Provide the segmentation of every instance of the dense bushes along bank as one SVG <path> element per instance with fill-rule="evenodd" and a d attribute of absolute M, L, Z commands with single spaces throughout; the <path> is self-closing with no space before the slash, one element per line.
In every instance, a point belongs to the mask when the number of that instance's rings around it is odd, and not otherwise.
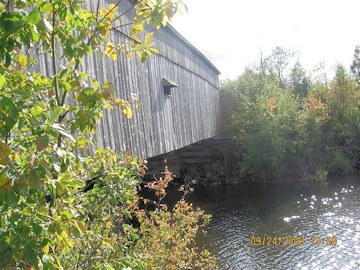
<path fill-rule="evenodd" d="M 234 80 L 223 81 L 221 89 L 222 97 L 222 122 L 228 135 L 233 136 L 237 145 L 234 170 L 235 177 L 264 181 L 281 179 L 285 177 L 325 179 L 327 174 L 332 175 L 346 174 L 359 167 L 360 163 L 360 127 L 359 56 L 359 48 L 355 52 L 355 56 L 350 75 L 342 65 L 337 65 L 334 77 L 330 80 L 319 70 L 315 73 L 306 72 L 298 61 L 290 68 L 289 63 L 294 54 L 288 50 L 278 47 L 273 50 L 271 55 L 265 59 L 261 59 L 260 64 L 247 68 L 243 74 Z"/>

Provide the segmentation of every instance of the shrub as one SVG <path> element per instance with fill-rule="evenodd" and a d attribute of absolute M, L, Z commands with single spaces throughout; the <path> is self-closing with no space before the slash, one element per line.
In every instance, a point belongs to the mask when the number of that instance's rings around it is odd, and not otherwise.
<path fill-rule="evenodd" d="M 329 173 L 337 175 L 343 175 L 349 173 L 351 170 L 351 165 L 349 160 L 346 155 L 342 153 L 338 150 L 337 149 L 333 149 L 328 156 L 328 169 Z"/>
<path fill-rule="evenodd" d="M 327 182 L 327 178 L 328 172 L 323 170 L 317 170 L 315 173 L 315 175 L 314 180 L 316 184 L 322 185 L 326 185 Z"/>

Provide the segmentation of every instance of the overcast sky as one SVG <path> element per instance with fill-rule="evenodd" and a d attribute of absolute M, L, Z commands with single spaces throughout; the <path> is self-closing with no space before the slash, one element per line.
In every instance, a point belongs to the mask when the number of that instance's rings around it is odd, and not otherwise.
<path fill-rule="evenodd" d="M 360 44 L 360 0 L 354 0 L 239 0 L 185 0 L 189 9 L 184 15 L 177 15 L 171 23 L 183 36 L 206 56 L 221 72 L 221 79 L 230 78 L 232 79 L 241 74 L 246 66 L 254 62 L 260 58 L 260 50 L 266 57 L 276 45 L 297 51 L 300 61 L 306 69 L 310 70 L 321 61 L 325 61 L 329 69 L 339 62 L 347 67 L 351 64 L 354 50 L 356 45 Z"/>

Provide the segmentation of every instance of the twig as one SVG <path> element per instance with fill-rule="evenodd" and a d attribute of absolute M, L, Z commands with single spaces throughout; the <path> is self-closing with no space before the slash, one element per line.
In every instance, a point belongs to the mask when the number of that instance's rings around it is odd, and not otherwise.
<path fill-rule="evenodd" d="M 54 84 L 56 97 L 57 103 L 60 107 L 61 106 L 59 96 L 58 89 L 59 91 L 58 86 L 57 71 L 57 64 L 55 52 L 55 32 L 54 30 L 56 22 L 55 7 L 53 9 L 53 18 L 52 27 L 53 25 L 52 34 L 52 39 L 51 43 L 52 51 L 52 61 L 54 77 Z"/>

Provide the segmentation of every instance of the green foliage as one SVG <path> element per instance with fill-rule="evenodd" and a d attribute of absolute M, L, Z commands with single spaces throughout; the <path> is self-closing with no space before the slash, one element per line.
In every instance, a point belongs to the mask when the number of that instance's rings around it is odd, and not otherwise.
<path fill-rule="evenodd" d="M 288 91 L 284 91 L 280 88 L 278 79 L 273 75 L 258 74 L 248 70 L 236 80 L 237 88 L 237 92 L 230 88 L 233 94 L 238 96 L 232 100 L 237 102 L 234 110 L 230 107 L 231 112 L 230 123 L 226 125 L 229 133 L 235 135 L 235 139 L 239 146 L 240 165 L 243 176 L 250 175 L 264 180 L 279 176 L 283 169 L 281 163 L 287 156 L 288 153 L 294 153 L 297 141 L 295 131 L 297 111 L 298 105 L 294 96 Z M 233 82 L 223 85 L 224 96 L 227 95 L 228 87 L 233 85 Z M 287 143 L 290 138 L 295 140 L 290 144 Z"/>
<path fill-rule="evenodd" d="M 156 230 L 146 229 L 149 222 L 165 224 L 183 236 L 187 235 L 185 228 L 195 232 L 204 214 L 199 210 L 178 210 L 179 205 L 172 211 L 162 208 L 153 213 L 142 213 L 143 223 L 136 227 L 130 220 L 140 214 L 137 191 L 141 179 L 140 174 L 144 168 L 142 159 L 123 154 L 118 154 L 108 149 L 95 148 L 93 155 L 86 157 L 79 155 L 93 143 L 90 138 L 103 114 L 103 110 L 118 107 L 129 119 L 134 115 L 129 101 L 114 98 L 115 89 L 112 82 L 101 83 L 91 75 L 80 70 L 83 57 L 96 53 L 115 60 L 123 53 L 130 59 L 134 53 L 144 62 L 154 51 L 151 33 L 147 33 L 143 41 L 139 37 L 144 31 L 144 23 L 151 23 L 158 28 L 174 15 L 182 1 L 138 1 L 135 6 L 136 16 L 131 27 L 132 40 L 124 44 L 112 44 L 107 39 L 115 21 L 120 19 L 116 4 L 90 11 L 85 9 L 83 2 L 75 0 L 57 1 L 32 0 L 28 1 L 0 1 L 0 208 L 0 269 L 121 269 L 126 268 L 145 269 L 149 267 L 148 261 L 156 257 L 147 245 Z M 193 242 L 194 234 L 189 234 L 185 245 L 176 243 L 172 248 L 179 251 L 172 259 L 175 265 L 178 261 L 175 257 L 181 255 L 184 262 L 193 256 L 200 256 L 199 261 L 208 259 L 196 252 L 191 255 L 187 245 Z M 35 73 L 37 63 L 45 54 L 53 74 Z M 179 211 L 182 219 L 188 218 L 192 223 L 181 228 L 180 219 L 174 227 L 171 223 Z M 161 250 L 162 254 L 166 254 L 166 250 Z"/>
<path fill-rule="evenodd" d="M 290 78 L 291 88 L 294 94 L 298 96 L 300 99 L 305 97 L 307 96 L 311 86 L 310 83 L 310 79 L 306 74 L 306 72 L 302 67 L 300 63 L 296 63 L 291 71 Z"/>
<path fill-rule="evenodd" d="M 326 185 L 328 172 L 323 170 L 317 170 L 315 173 L 315 178 L 314 176 L 315 183 L 319 184 L 320 185 Z"/>
<path fill-rule="evenodd" d="M 345 174 L 360 165 L 359 123 L 360 115 L 359 110 L 360 98 L 355 80 L 348 75 L 344 67 L 338 66 L 334 78 L 329 82 L 321 82 L 313 83 L 302 68 L 300 62 L 295 64 L 288 78 L 284 75 L 290 59 L 294 55 L 290 51 L 280 48 L 276 48 L 270 57 L 261 62 L 261 68 L 248 69 L 234 81 L 226 81 L 222 83 L 221 91 L 223 116 L 222 120 L 228 135 L 233 136 L 237 145 L 237 168 L 239 177 L 263 180 L 276 179 L 283 176 L 301 177 L 308 173 L 312 174 L 324 168 L 331 174 Z"/>
<path fill-rule="evenodd" d="M 332 174 L 343 175 L 349 173 L 351 170 L 351 166 L 349 158 L 344 154 L 342 153 L 337 149 L 331 149 L 327 155 L 325 155 L 327 167 L 327 170 Z"/>

